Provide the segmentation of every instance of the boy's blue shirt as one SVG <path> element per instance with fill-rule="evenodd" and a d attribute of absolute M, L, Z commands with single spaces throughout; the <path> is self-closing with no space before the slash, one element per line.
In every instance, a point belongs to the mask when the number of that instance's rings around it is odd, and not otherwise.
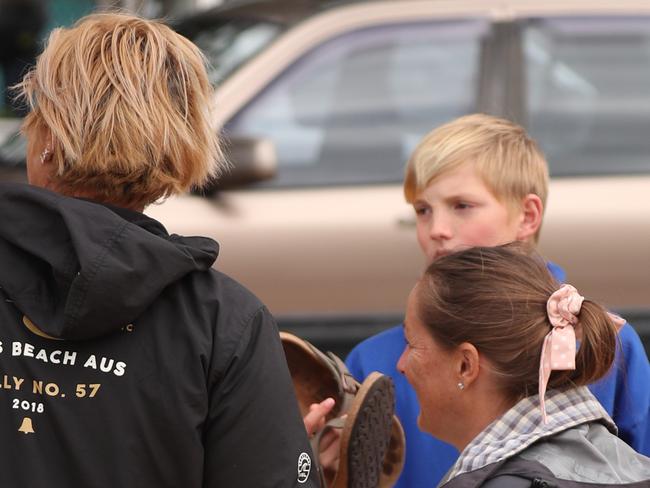
<path fill-rule="evenodd" d="M 414 391 L 403 375 L 396 370 L 397 362 L 406 344 L 402 325 L 387 330 L 362 342 L 351 351 L 346 360 L 347 367 L 358 380 L 363 380 L 371 371 L 378 371 L 391 377 L 395 383 L 396 397 L 396 413 L 403 425 L 406 438 L 406 457 L 404 469 L 395 487 L 401 488 L 435 487 L 458 457 L 458 451 L 453 447 L 419 430 L 417 424 L 419 405 Z M 638 334 L 628 323 L 619 332 L 620 346 L 617 350 L 616 365 L 608 375 L 596 383 L 590 385 L 590 389 L 619 427 L 619 436 L 637 451 L 650 457 L 650 364 Z M 560 283 L 565 281 L 565 275 L 562 269 L 553 263 L 548 263 L 548 268 Z"/>

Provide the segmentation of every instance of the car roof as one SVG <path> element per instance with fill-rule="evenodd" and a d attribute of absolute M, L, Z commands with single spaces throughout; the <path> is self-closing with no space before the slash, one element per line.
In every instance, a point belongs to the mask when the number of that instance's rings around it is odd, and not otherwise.
<path fill-rule="evenodd" d="M 175 28 L 182 30 L 189 24 L 195 25 L 212 24 L 221 20 L 236 19 L 263 20 L 287 26 L 294 24 L 308 17 L 336 6 L 363 2 L 368 0 L 275 0 L 237 0 L 220 5 L 207 10 L 195 12 L 173 23 Z"/>
<path fill-rule="evenodd" d="M 196 23 L 212 23 L 218 19 L 226 19 L 241 18 L 263 20 L 289 26 L 311 16 L 334 8 L 356 4 L 372 4 L 409 2 L 413 0 L 236 0 L 207 10 L 195 12 L 180 20 L 177 24 Z M 615 2 L 603 0 L 429 0 L 427 2 L 442 5 L 447 4 L 469 8 L 473 6 L 481 10 L 492 9 L 502 11 L 510 11 L 513 17 L 517 17 L 517 12 L 534 10 L 539 8 L 540 12 L 550 10 L 557 12 L 595 14 L 614 11 L 631 13 L 640 10 L 648 11 L 648 2 L 644 0 L 622 0 Z"/>

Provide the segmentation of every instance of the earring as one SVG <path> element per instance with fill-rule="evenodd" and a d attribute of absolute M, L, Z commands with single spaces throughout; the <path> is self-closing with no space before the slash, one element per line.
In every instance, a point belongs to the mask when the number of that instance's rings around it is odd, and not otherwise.
<path fill-rule="evenodd" d="M 460 390 L 464 390 L 465 386 L 463 382 L 458 382 L 458 384 L 457 385 Z"/>
<path fill-rule="evenodd" d="M 45 161 L 51 153 L 51 151 L 50 149 L 46 147 L 42 152 L 40 156 L 40 161 L 42 165 L 43 163 L 44 165 Z"/>

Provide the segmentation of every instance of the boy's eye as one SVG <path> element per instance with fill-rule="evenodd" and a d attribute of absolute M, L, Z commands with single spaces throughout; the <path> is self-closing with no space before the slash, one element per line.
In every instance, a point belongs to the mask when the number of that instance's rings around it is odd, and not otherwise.
<path fill-rule="evenodd" d="M 419 206 L 414 207 L 414 208 L 416 215 L 420 216 L 425 215 L 428 213 L 429 209 L 428 207 L 420 206 Z"/>
<path fill-rule="evenodd" d="M 468 203 L 464 202 L 457 202 L 454 206 L 455 209 L 459 210 L 463 210 L 467 209 L 472 208 L 472 205 Z"/>

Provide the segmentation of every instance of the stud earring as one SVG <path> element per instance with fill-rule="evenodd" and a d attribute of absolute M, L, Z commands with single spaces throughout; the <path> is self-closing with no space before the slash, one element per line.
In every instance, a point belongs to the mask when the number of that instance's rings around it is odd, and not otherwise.
<path fill-rule="evenodd" d="M 44 164 L 46 160 L 50 155 L 51 154 L 51 150 L 49 148 L 45 148 L 42 152 L 40 156 L 40 160 L 41 164 Z"/>
<path fill-rule="evenodd" d="M 457 385 L 460 390 L 464 390 L 465 386 L 463 382 L 458 382 L 458 384 Z"/>

